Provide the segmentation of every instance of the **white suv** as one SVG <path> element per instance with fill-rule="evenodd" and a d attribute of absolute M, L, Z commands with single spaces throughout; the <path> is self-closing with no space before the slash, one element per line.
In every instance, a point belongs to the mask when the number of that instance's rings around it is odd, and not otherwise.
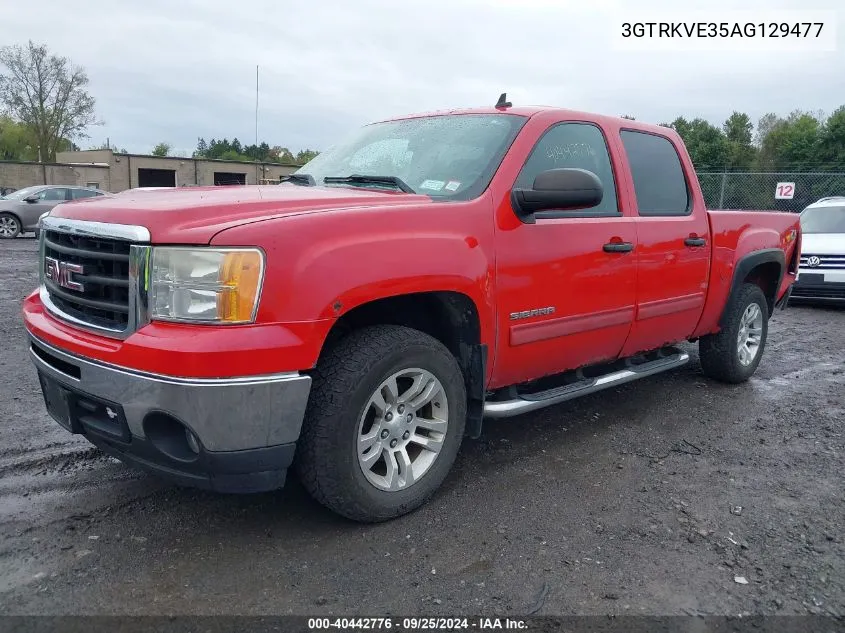
<path fill-rule="evenodd" d="M 800 300 L 839 303 L 845 305 L 845 196 L 824 198 L 806 207 L 800 214 L 802 234 L 799 275 L 792 291 L 792 299 L 796 301 Z"/>

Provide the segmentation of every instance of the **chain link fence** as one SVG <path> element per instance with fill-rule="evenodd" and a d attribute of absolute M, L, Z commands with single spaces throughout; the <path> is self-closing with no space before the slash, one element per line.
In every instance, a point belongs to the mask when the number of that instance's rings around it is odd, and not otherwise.
<path fill-rule="evenodd" d="M 800 212 L 808 205 L 822 198 L 834 196 L 845 196 L 845 172 L 699 172 L 698 176 L 707 207 L 711 209 L 740 210 L 769 210 L 789 212 Z M 776 195 L 780 184 L 780 194 L 792 195 L 792 198 L 778 199 Z"/>

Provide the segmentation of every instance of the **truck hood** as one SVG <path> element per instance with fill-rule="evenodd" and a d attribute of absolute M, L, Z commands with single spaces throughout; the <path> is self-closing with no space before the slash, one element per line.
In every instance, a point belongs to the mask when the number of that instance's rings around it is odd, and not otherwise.
<path fill-rule="evenodd" d="M 217 232 L 251 222 L 299 214 L 332 211 L 338 212 L 378 207 L 430 204 L 433 200 L 429 196 L 389 191 L 378 191 L 348 187 L 307 187 L 290 184 L 283 185 L 170 188 L 153 191 L 140 191 L 128 190 L 112 197 L 88 199 L 57 205 L 50 215 L 54 217 L 120 224 L 144 226 L 149 229 L 153 243 L 207 244 Z"/>
<path fill-rule="evenodd" d="M 801 250 L 803 254 L 812 255 L 845 255 L 845 233 L 802 233 L 802 239 Z"/>

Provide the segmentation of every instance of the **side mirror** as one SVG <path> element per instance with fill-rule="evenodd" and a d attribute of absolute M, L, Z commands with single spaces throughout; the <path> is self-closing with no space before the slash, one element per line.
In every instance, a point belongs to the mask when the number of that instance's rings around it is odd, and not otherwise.
<path fill-rule="evenodd" d="M 543 212 L 564 211 L 591 207 L 600 203 L 603 197 L 603 188 L 600 180 L 596 174 L 587 170 L 576 168 L 560 168 L 544 171 L 537 175 L 531 189 L 514 188 L 511 193 L 512 208 L 523 223 L 534 223 L 537 217 L 543 218 Z"/>
<path fill-rule="evenodd" d="M 31 203 L 38 202 L 39 198 L 37 194 L 33 194 L 23 199 L 24 202 Z"/>

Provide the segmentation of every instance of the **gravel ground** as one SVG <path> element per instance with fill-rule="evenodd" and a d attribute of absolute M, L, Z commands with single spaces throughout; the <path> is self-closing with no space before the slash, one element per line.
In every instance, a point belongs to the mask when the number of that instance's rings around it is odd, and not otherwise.
<path fill-rule="evenodd" d="M 418 512 L 383 525 L 363 526 L 338 518 L 311 501 L 294 478 L 281 493 L 236 497 L 177 488 L 104 457 L 48 419 L 28 355 L 19 311 L 22 298 L 36 285 L 34 239 L 0 242 L 0 369 L 6 386 L 0 394 L 0 614 L 493 614 L 497 615 L 540 614 L 843 614 L 845 610 L 845 486 L 843 424 L 845 417 L 845 310 L 791 307 L 773 319 L 765 356 L 754 379 L 741 386 L 723 386 L 702 377 L 693 345 L 693 361 L 684 368 L 517 419 L 487 423 L 481 441 L 466 440 L 451 477 L 436 497 Z"/>

